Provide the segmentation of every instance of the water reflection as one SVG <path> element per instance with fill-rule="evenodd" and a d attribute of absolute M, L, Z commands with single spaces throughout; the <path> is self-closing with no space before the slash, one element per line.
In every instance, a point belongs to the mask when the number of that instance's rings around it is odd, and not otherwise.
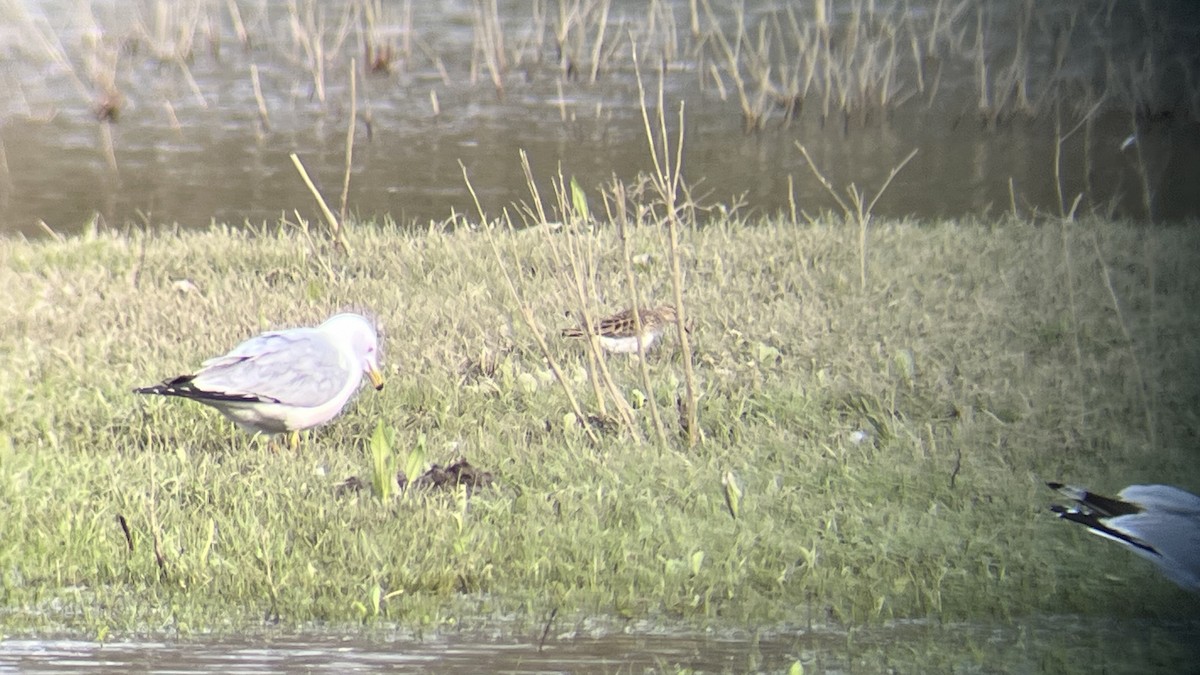
<path fill-rule="evenodd" d="M 468 673 L 633 672 L 784 672 L 799 663 L 806 673 L 898 672 L 1079 672 L 1142 673 L 1152 666 L 1167 672 L 1185 671 L 1200 643 L 1200 623 L 1192 621 L 1087 619 L 1078 617 L 1040 617 L 996 624 L 945 624 L 909 622 L 851 630 L 775 630 L 758 634 L 738 633 L 718 634 L 584 630 L 540 640 L 503 638 L 493 634 L 448 633 L 417 639 L 410 635 L 378 635 L 374 639 L 326 635 L 269 635 L 248 639 L 115 640 L 103 643 L 71 639 L 7 639 L 0 642 L 0 672 L 207 672 L 248 673 L 281 672 L 372 672 L 376 671 Z"/>
<path fill-rule="evenodd" d="M 500 4 L 499 24 L 513 55 L 500 92 L 492 87 L 481 59 L 478 37 L 482 24 L 471 3 L 458 0 L 404 5 L 366 25 L 360 2 L 319 8 L 311 2 L 252 0 L 191 7 L 204 19 L 185 25 L 185 11 L 149 16 L 106 0 L 5 8 L 11 27 L 0 32 L 0 82 L 10 94 L 0 108 L 0 232 L 43 234 L 42 220 L 55 231 L 72 232 L 97 214 L 106 222 L 173 223 L 189 226 L 316 216 L 317 210 L 287 157 L 296 150 L 332 202 L 340 196 L 349 109 L 348 60 L 382 44 L 399 50 L 383 71 L 359 74 L 356 144 L 348 207 L 362 218 L 390 215 L 401 221 L 441 220 L 453 213 L 475 213 L 457 162 L 463 162 L 489 214 L 529 196 L 516 156 L 525 149 L 544 190 L 559 171 L 593 189 L 614 177 L 629 181 L 651 166 L 626 41 L 654 50 L 670 68 L 666 82 L 672 124 L 680 102 L 686 102 L 685 176 L 708 202 L 743 203 L 763 214 L 796 208 L 806 215 L 835 206 L 793 145 L 802 142 L 834 185 L 858 184 L 870 193 L 912 148 L 920 152 L 877 205 L 881 215 L 956 216 L 1017 209 L 1021 214 L 1061 213 L 1054 179 L 1056 130 L 1047 105 L 1036 120 L 1010 114 L 1027 89 L 1060 103 L 1069 127 L 1091 100 L 1134 101 L 1097 107 L 1088 124 L 1062 143 L 1062 201 L 1081 195 L 1081 207 L 1143 219 L 1174 219 L 1200 213 L 1200 136 L 1195 57 L 1182 54 L 1171 36 L 1187 35 L 1196 14 L 1171 1 L 1138 10 L 1095 2 L 1072 7 L 935 1 L 914 4 L 838 4 L 830 17 L 830 53 L 858 68 L 855 58 L 876 58 L 886 42 L 858 54 L 841 42 L 854 25 L 869 25 L 862 35 L 888 41 L 891 30 L 913 43 L 891 55 L 900 65 L 880 82 L 851 91 L 831 79 L 814 81 L 860 96 L 885 83 L 908 103 L 841 113 L 818 96 L 782 98 L 797 116 L 788 121 L 777 103 L 763 108 L 762 131 L 747 134 L 731 67 L 722 63 L 718 35 L 737 26 L 736 12 L 722 5 L 688 23 L 691 5 L 682 0 L 662 5 L 613 2 L 605 16 L 631 37 L 608 35 L 615 50 L 592 84 L 587 63 L 563 79 L 571 45 L 546 38 L 561 26 L 523 4 Z M 776 53 L 820 33 L 806 5 L 756 5 L 744 18 L 747 53 L 752 29 L 761 24 Z M 969 37 L 977 23 L 994 64 L 994 79 L 1022 64 L 1029 69 L 1012 94 L 996 79 L 985 92 L 997 119 L 980 119 Z M 1124 52 L 1165 57 L 1165 72 L 1102 75 Z M 778 71 L 757 97 L 779 98 L 791 81 Z M 110 98 L 119 103 L 119 122 L 96 121 L 97 107 Z M 1097 19 L 1090 32 L 1062 35 L 1079 16 Z M 1119 147 L 1136 125 L 1141 154 Z M 318 76 L 311 51 L 316 43 L 328 49 Z M 184 48 L 174 36 L 175 22 L 192 31 Z M 1172 72 L 1185 89 L 1158 93 Z M 740 56 L 741 78 L 755 78 L 748 56 Z M 571 35 L 595 39 L 593 23 Z M 1140 119 L 1120 107 L 1141 104 Z M 1027 63 L 1014 49 L 1027 40 Z M 266 114 L 260 115 L 252 67 Z M 913 57 L 926 46 L 934 56 Z"/>
<path fill-rule="evenodd" d="M 349 206 L 361 219 L 389 215 L 404 223 L 476 212 L 462 179 L 461 160 L 490 215 L 528 196 L 517 153 L 526 150 L 544 192 L 559 171 L 593 191 L 615 176 L 628 182 L 650 167 L 635 81 L 623 50 L 592 84 L 583 74 L 563 79 L 553 50 L 553 20 L 539 24 L 527 4 L 503 4 L 502 29 L 516 53 L 501 96 L 489 83 L 478 49 L 479 22 L 468 2 L 415 3 L 372 29 L 335 30 L 337 11 L 326 17 L 328 53 L 318 88 L 294 24 L 319 13 L 311 2 L 231 1 L 250 35 L 244 50 L 230 12 L 199 4 L 209 14 L 186 59 L 156 53 L 177 45 L 153 30 L 132 28 L 152 20 L 119 3 L 95 0 L 89 3 L 46 2 L 12 20 L 20 29 L 0 31 L 0 51 L 7 54 L 0 82 L 11 95 L 0 107 L 0 232 L 42 233 L 41 220 L 58 232 L 76 231 L 97 212 L 105 222 L 204 226 L 213 221 L 239 223 L 315 217 L 318 211 L 287 157 L 297 151 L 330 201 L 340 195 L 350 100 L 347 68 L 376 34 L 398 46 L 416 39 L 412 57 L 359 77 L 357 130 Z M 836 38 L 857 20 L 878 23 L 878 36 L 898 25 L 914 43 L 895 50 L 912 63 L 887 81 L 908 102 L 891 107 L 825 114 L 821 98 L 786 99 L 799 105 L 791 121 L 769 106 L 760 131 L 747 134 L 731 70 L 720 62 L 716 24 L 733 30 L 731 10 L 721 5 L 688 32 L 689 2 L 666 3 L 676 27 L 659 35 L 644 26 L 645 4 L 617 2 L 610 9 L 615 28 L 646 33 L 639 47 L 659 49 L 669 67 L 666 98 L 672 126 L 680 102 L 686 103 L 686 178 L 707 201 L 745 203 L 755 212 L 818 212 L 835 206 L 794 145 L 802 142 L 835 186 L 857 183 L 871 193 L 910 150 L 920 151 L 877 205 L 881 215 L 937 218 L 1006 211 L 1060 213 L 1055 177 L 1055 138 L 1070 128 L 1092 101 L 1130 98 L 1111 79 L 1154 93 L 1167 74 L 1113 75 L 1115 44 L 1141 55 L 1144 23 L 1187 35 L 1195 15 L 1166 2 L 1138 11 L 1095 1 L 1064 10 L 1039 3 L 972 3 L 839 3 L 831 18 L 833 51 L 850 49 Z M 1104 104 L 1062 146 L 1060 174 L 1066 206 L 1081 194 L 1081 207 L 1146 220 L 1146 185 L 1155 220 L 1200 214 L 1200 137 L 1197 57 L 1177 51 L 1169 37 L 1154 38 L 1148 53 L 1166 58 L 1185 86 L 1139 116 Z M 1050 104 L 1035 119 L 1007 113 L 998 120 L 981 117 L 970 40 L 977 21 L 999 78 L 1022 34 L 1022 7 L 1036 7 L 1026 80 L 1062 98 L 1063 127 L 1056 130 Z M 102 89 L 98 54 L 113 61 L 112 87 L 120 92 L 119 122 L 97 122 L 96 110 Z M 782 4 L 755 5 L 743 21 L 778 27 L 777 52 L 788 44 Z M 913 60 L 925 30 L 950 22 L 946 37 L 928 42 L 937 56 Z M 54 62 L 36 49 L 30 31 L 61 45 L 64 62 Z M 813 34 L 812 3 L 802 3 L 794 38 Z M 997 80 L 988 97 L 998 112 L 1017 99 Z M 1077 12 L 1094 23 L 1065 39 L 1066 12 Z M 1142 154 L 1118 148 L 1136 125 Z M 250 68 L 257 71 L 267 119 L 261 117 Z M 102 131 L 111 130 L 113 169 Z M 1054 64 L 1058 52 L 1083 61 Z M 776 82 L 762 94 L 782 97 Z"/>

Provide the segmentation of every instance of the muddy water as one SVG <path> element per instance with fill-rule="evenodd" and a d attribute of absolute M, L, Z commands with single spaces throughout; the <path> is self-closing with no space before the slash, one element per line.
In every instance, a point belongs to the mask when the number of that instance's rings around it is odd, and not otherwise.
<path fill-rule="evenodd" d="M 316 207 L 287 156 L 297 151 L 336 210 L 340 200 L 350 102 L 347 72 L 351 56 L 363 60 L 365 32 L 332 7 L 264 0 L 224 3 L 144 4 L 45 1 L 0 8 L 0 160 L 0 233 L 77 232 L 96 215 L 105 226 L 269 222 L 318 217 Z M 544 194 L 558 171 L 596 193 L 613 176 L 630 182 L 650 165 L 632 70 L 619 54 L 593 83 L 579 74 L 563 79 L 549 47 L 519 49 L 537 31 L 528 3 L 499 3 L 509 52 L 522 51 L 505 76 L 503 96 L 497 94 L 475 49 L 477 20 L 470 1 L 444 0 L 386 12 L 373 33 L 398 47 L 411 39 L 418 46 L 384 72 L 365 72 L 356 87 L 359 111 L 348 210 L 364 219 L 385 215 L 422 225 L 458 213 L 476 214 L 458 163 L 464 165 L 489 215 L 528 197 L 517 154 L 526 150 Z M 715 42 L 701 40 L 687 31 L 688 1 L 671 2 L 679 43 L 665 86 L 672 127 L 681 102 L 685 103 L 685 176 L 700 203 L 743 203 L 745 213 L 796 212 L 798 217 L 836 207 L 794 146 L 802 141 L 835 186 L 856 183 L 872 192 L 911 149 L 919 152 L 877 204 L 877 214 L 933 218 L 1004 212 L 1059 212 L 1054 169 L 1055 129 L 1049 105 L 1035 119 L 1017 115 L 992 126 L 979 121 L 977 75 L 966 57 L 977 22 L 971 3 L 953 16 L 937 90 L 918 90 L 913 71 L 901 72 L 894 85 L 908 102 L 860 114 L 825 116 L 814 99 L 790 123 L 773 107 L 761 131 L 746 133 L 732 78 L 719 61 Z M 1180 90 L 1139 123 L 1139 145 L 1120 149 L 1136 121 L 1118 105 L 1098 108 L 1089 126 L 1065 139 L 1060 170 L 1064 202 L 1081 195 L 1080 206 L 1145 220 L 1148 185 L 1153 219 L 1173 219 L 1200 214 L 1200 127 L 1195 120 L 1195 91 Z M 995 3 L 980 25 L 999 68 L 1013 48 L 1012 12 Z M 1103 3 L 1082 3 L 1095 25 L 1071 34 L 1104 45 L 1120 42 L 1123 10 L 1103 12 Z M 319 88 L 295 25 L 311 18 L 310 33 L 323 34 L 324 72 Z M 608 43 L 619 30 L 637 29 L 646 16 L 645 4 L 615 2 Z M 898 22 L 905 11 L 877 2 L 837 4 L 831 19 L 836 29 L 867 6 Z M 1071 48 L 1096 62 L 1067 64 L 1079 70 L 1109 71 L 1122 53 Z M 1062 16 L 1040 16 L 1030 25 L 1046 34 L 1030 43 L 1046 54 Z M 937 1 L 905 3 L 912 16 L 927 21 Z M 174 59 L 181 25 L 192 31 L 186 60 Z M 250 71 L 256 66 L 268 119 L 261 120 Z M 116 101 L 116 121 L 97 121 L 96 111 L 108 99 Z M 230 7 L 237 6 L 250 46 L 241 44 Z M 1045 54 L 1029 63 L 1031 81 L 1050 65 Z M 733 29 L 727 6 L 717 2 L 715 19 Z M 1065 107 L 1066 130 L 1080 114 Z M 813 3 L 800 3 L 800 20 L 807 19 Z M 769 10 L 752 6 L 749 23 Z M 1176 59 L 1186 71 L 1195 61 L 1182 55 Z"/>
<path fill-rule="evenodd" d="M 439 672 L 450 673 L 683 672 L 787 672 L 798 664 L 807 673 L 950 672 L 1102 672 L 1116 673 L 1189 672 L 1200 652 L 1200 624 L 1192 621 L 1142 620 L 1113 621 L 1070 617 L 1044 617 L 993 625 L 907 623 L 847 631 L 775 630 L 761 635 L 696 633 L 576 631 L 547 637 L 505 638 L 481 634 L 453 633 L 416 639 L 412 636 L 342 637 L 326 635 L 269 635 L 256 638 L 111 640 L 104 643 L 70 639 L 0 639 L 0 672 L 239 672 Z"/>

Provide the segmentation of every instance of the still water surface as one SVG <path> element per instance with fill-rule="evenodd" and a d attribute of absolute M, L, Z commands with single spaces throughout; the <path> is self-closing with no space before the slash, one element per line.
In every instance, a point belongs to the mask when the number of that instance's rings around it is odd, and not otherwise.
<path fill-rule="evenodd" d="M 145 4 L 44 1 L 0 7 L 0 233 L 74 232 L 98 215 L 103 224 L 206 226 L 317 218 L 319 212 L 288 157 L 296 151 L 336 211 L 340 200 L 350 106 L 349 59 L 361 66 L 369 44 L 413 45 L 383 71 L 358 73 L 355 144 L 348 207 L 362 219 L 386 216 L 421 225 L 462 212 L 478 218 L 462 176 L 464 166 L 490 217 L 529 196 L 517 154 L 526 150 L 544 196 L 558 172 L 589 190 L 599 213 L 598 189 L 614 177 L 629 182 L 651 167 L 630 55 L 633 44 L 662 58 L 643 64 L 649 90 L 658 82 L 654 63 L 668 65 L 665 100 L 673 135 L 681 102 L 684 106 L 684 174 L 700 204 L 743 204 L 742 213 L 813 213 L 836 207 L 794 145 L 802 142 L 838 190 L 856 182 L 870 195 L 909 151 L 919 151 L 875 207 L 879 215 L 936 218 L 1006 212 L 1059 214 L 1055 167 L 1056 132 L 1064 134 L 1101 98 L 1087 126 L 1064 138 L 1060 176 L 1064 203 L 1138 219 L 1179 219 L 1200 213 L 1200 59 L 1193 47 L 1200 22 L 1190 3 L 1046 3 L 943 1 L 833 3 L 831 50 L 850 52 L 848 30 L 866 24 L 857 57 L 828 86 L 839 93 L 894 58 L 893 104 L 850 113 L 823 113 L 821 96 L 810 94 L 791 121 L 770 104 L 760 130 L 746 134 L 734 73 L 752 83 L 755 61 L 743 55 L 737 70 L 725 62 L 718 31 L 745 53 L 768 36 L 771 83 L 748 94 L 779 98 L 786 70 L 809 64 L 792 45 L 801 32 L 813 33 L 812 3 L 750 3 L 741 44 L 731 6 L 722 3 L 690 29 L 691 2 L 605 2 L 609 24 L 600 45 L 612 50 L 594 82 L 577 72 L 564 77 L 555 47 L 556 15 L 543 3 L 499 2 L 500 24 L 510 61 L 499 93 L 483 65 L 477 4 L 461 0 L 387 5 L 370 27 L 362 17 L 364 4 L 249 0 Z M 980 90 L 1000 101 L 1020 43 L 1031 58 L 1020 66 L 1038 115 L 1003 113 L 989 125 L 980 112 Z M 97 112 L 110 97 L 118 103 L 115 121 L 97 121 Z M 256 69 L 267 119 L 261 118 L 251 69 Z M 647 6 L 661 7 L 664 19 L 647 26 Z M 594 19 L 576 34 L 594 40 L 600 28 Z M 230 8 L 236 8 L 248 39 L 243 45 Z M 1126 100 L 1144 90 L 1153 97 L 1140 105 Z M 976 52 L 988 55 L 983 69 L 971 60 Z M 789 34 L 788 7 L 800 32 Z M 1022 7 L 1036 13 L 1022 24 Z M 1136 131 L 1138 144 L 1123 144 Z"/>
<path fill-rule="evenodd" d="M 145 55 L 179 18 L 153 14 L 153 3 L 47 1 L 0 6 L 0 199 L 0 236 L 76 232 L 96 214 L 107 226 L 270 222 L 318 213 L 287 156 L 296 151 L 335 208 L 341 183 L 350 100 L 345 68 L 363 45 L 353 36 L 335 47 L 337 15 L 327 17 L 328 72 L 323 96 L 316 93 L 288 7 L 316 7 L 306 2 L 177 3 L 206 10 L 207 43 L 184 63 Z M 89 641 L 29 638 L 0 640 L 0 672 L 360 671 L 384 669 L 451 672 L 608 672 L 684 668 L 705 672 L 783 671 L 799 660 L 808 672 L 880 672 L 897 663 L 918 667 L 938 654 L 940 664 L 970 671 L 1053 671 L 1070 656 L 1109 672 L 1181 671 L 1200 649 L 1200 625 L 1043 619 L 1036 622 L 962 628 L 898 628 L 854 633 L 721 637 L 692 634 L 616 634 L 519 640 L 457 634 L 420 640 L 282 636 L 253 639 Z M 592 191 L 615 176 L 628 182 L 651 167 L 631 68 L 606 70 L 597 82 L 553 76 L 554 64 L 528 60 L 508 73 L 503 97 L 477 71 L 475 5 L 464 0 L 412 3 L 409 18 L 391 16 L 379 25 L 398 42 L 410 36 L 421 44 L 414 60 L 360 78 L 349 210 L 363 218 L 383 216 L 421 223 L 475 210 L 462 178 L 462 162 L 490 215 L 528 196 L 517 153 L 525 149 L 539 182 L 561 172 Z M 811 104 L 790 124 L 775 113 L 761 130 L 746 134 L 729 72 L 723 72 L 709 40 L 681 51 L 664 84 L 673 134 L 679 103 L 684 102 L 685 175 L 700 203 L 744 203 L 746 213 L 814 212 L 834 206 L 794 145 L 801 141 L 836 186 L 857 182 L 871 192 L 912 149 L 919 151 L 877 205 L 881 215 L 933 218 L 1008 211 L 1054 213 L 1059 209 L 1054 168 L 1057 130 L 1049 114 L 986 125 L 977 116 L 972 65 L 946 66 L 943 96 L 921 97 L 911 72 L 896 81 L 912 102 L 859 118 L 822 117 Z M 1175 101 L 1142 117 L 1105 107 L 1060 146 L 1064 200 L 1142 220 L 1200 215 L 1200 141 L 1195 90 L 1179 89 Z M 1063 35 L 1056 3 L 949 3 L 968 8 L 950 22 L 966 53 L 977 23 L 998 58 L 1013 51 L 1010 12 L 971 13 L 973 7 L 1037 7 L 1041 49 Z M 1164 22 L 1166 62 L 1198 74 L 1194 14 Z M 1130 3 L 1084 16 L 1078 32 L 1104 44 L 1118 43 Z M 97 121 L 96 107 L 106 57 L 122 100 L 118 120 Z M 529 33 L 529 3 L 502 3 L 510 45 Z M 241 48 L 228 7 L 240 7 L 252 46 Z M 614 3 L 614 25 L 630 29 L 635 3 Z M 1076 67 L 1117 70 L 1141 61 L 1102 58 Z M 261 120 L 249 72 L 256 68 L 270 124 Z M 1171 53 L 1173 35 L 1190 36 L 1191 49 Z M 667 3 L 684 25 L 688 1 Z M 917 15 L 935 4 L 913 1 L 902 9 Z M 47 56 L 46 43 L 61 47 L 62 61 Z M 870 3 L 898 16 L 898 2 Z M 1062 649 L 1064 630 L 1079 653 Z M 1069 7 L 1104 8 L 1106 3 L 1077 2 Z M 835 27 L 853 17 L 834 14 Z"/>
<path fill-rule="evenodd" d="M 311 634 L 262 636 L 257 638 L 112 640 L 104 643 L 73 639 L 0 639 L 0 673 L 135 672 L 171 673 L 200 671 L 232 673 L 313 672 L 569 673 L 574 672 L 787 672 L 799 663 L 805 673 L 944 672 L 1095 672 L 1118 673 L 1193 672 L 1200 661 L 1200 623 L 1195 620 L 1116 620 L 1062 616 L 1044 617 L 994 624 L 943 624 L 904 622 L 872 628 L 834 631 L 778 630 L 759 635 L 698 633 L 582 631 L 550 636 L 541 644 L 538 638 L 502 638 L 492 634 L 451 633 L 416 639 L 410 635 L 369 638 Z"/>

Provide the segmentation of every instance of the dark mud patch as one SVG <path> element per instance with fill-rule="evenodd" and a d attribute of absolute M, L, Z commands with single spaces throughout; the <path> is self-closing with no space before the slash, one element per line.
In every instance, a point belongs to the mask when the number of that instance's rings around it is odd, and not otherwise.
<path fill-rule="evenodd" d="M 451 491 L 462 485 L 466 487 L 468 495 L 473 494 L 476 490 L 488 487 L 496 483 L 492 473 L 472 465 L 465 459 L 460 459 L 444 467 L 435 463 L 425 472 L 411 481 L 402 470 L 397 472 L 396 481 L 400 490 Z M 336 492 L 338 496 L 371 489 L 371 480 L 352 476 L 337 486 Z"/>
<path fill-rule="evenodd" d="M 451 490 L 461 485 L 465 485 L 469 494 L 478 489 L 490 486 L 495 482 L 491 473 L 471 465 L 466 459 L 461 459 L 445 467 L 435 464 L 423 474 L 410 482 L 403 471 L 397 472 L 397 481 L 401 490 L 412 489 L 440 489 Z"/>

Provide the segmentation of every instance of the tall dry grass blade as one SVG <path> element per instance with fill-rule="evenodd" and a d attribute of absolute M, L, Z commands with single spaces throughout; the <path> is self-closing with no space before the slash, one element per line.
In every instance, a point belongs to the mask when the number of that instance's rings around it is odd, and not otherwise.
<path fill-rule="evenodd" d="M 594 244 L 595 238 L 586 231 L 587 221 L 586 215 L 579 212 L 568 197 L 561 173 L 554 186 L 559 209 L 564 217 L 563 228 L 568 233 L 566 251 L 568 267 L 563 265 L 558 250 L 557 241 L 548 228 L 542 227 L 543 238 L 555 256 L 561 282 L 575 291 L 576 301 L 584 326 L 588 327 L 589 376 L 600 402 L 604 402 L 602 391 L 606 391 L 613 400 L 622 424 L 639 445 L 645 441 L 638 427 L 632 407 L 616 384 L 607 365 L 605 354 L 599 343 L 599 336 L 590 328 L 596 325 L 587 299 L 595 293 L 589 293 L 589 287 L 594 289 L 596 270 Z M 523 169 L 528 183 L 534 182 L 526 153 L 522 152 Z M 543 213 L 545 209 L 539 204 L 538 210 Z"/>
<path fill-rule="evenodd" d="M 831 195 L 835 201 L 845 214 L 849 217 L 853 212 L 849 205 L 845 202 L 829 180 L 824 175 L 819 169 L 804 145 L 796 140 L 795 145 L 801 152 L 812 172 L 827 193 Z"/>
<path fill-rule="evenodd" d="M 743 115 L 744 131 L 749 132 L 763 129 L 765 122 L 765 113 L 764 100 L 761 96 L 756 102 L 751 99 L 748 85 L 741 72 L 742 50 L 746 36 L 744 21 L 745 17 L 744 6 L 739 5 L 735 15 L 737 19 L 733 43 L 726 35 L 722 23 L 715 15 L 708 0 L 702 0 L 705 13 L 710 23 L 711 31 L 721 49 L 721 54 L 724 58 L 725 70 L 733 81 Z M 633 46 L 634 52 L 635 68 L 637 64 L 636 45 Z"/>
<path fill-rule="evenodd" d="M 537 226 L 542 228 L 543 238 L 552 255 L 560 282 L 573 290 L 581 320 L 588 326 L 594 325 L 587 299 L 594 274 L 580 270 L 579 258 L 572 250 L 569 259 L 565 261 L 557 238 L 551 235 L 545 219 L 546 210 L 534 177 L 527 153 L 522 149 L 519 153 L 523 173 L 537 219 Z M 611 381 L 596 342 L 592 339 L 588 341 L 588 379 L 592 386 L 600 416 L 607 417 L 606 383 Z M 574 238 L 570 237 L 567 245 L 570 250 L 574 247 Z M 594 270 L 594 265 L 589 264 L 587 269 Z M 591 256 L 585 256 L 585 260 L 592 260 Z M 567 274 L 568 265 L 572 273 Z M 616 391 L 609 386 L 608 391 Z M 564 221 L 563 228 L 569 224 Z M 570 215 L 564 212 L 564 218 Z"/>
<path fill-rule="evenodd" d="M 641 318 L 642 304 L 641 297 L 633 270 L 632 256 L 629 242 L 628 223 L 623 220 L 618 222 L 618 234 L 622 243 L 625 281 L 630 297 L 635 327 L 635 335 L 644 335 Z M 645 349 L 641 339 L 636 342 L 637 347 L 639 372 L 650 410 L 655 432 L 661 448 L 665 449 L 670 446 L 658 407 L 647 364 Z"/>
<path fill-rule="evenodd" d="M 469 193 L 473 200 L 480 217 L 480 229 L 484 231 L 495 259 L 505 280 L 506 287 L 512 300 L 517 304 L 520 316 L 537 343 L 539 348 L 560 385 L 577 420 L 593 443 L 599 443 L 599 437 L 588 416 L 585 415 L 569 385 L 567 380 L 547 344 L 528 304 L 524 302 L 500 250 L 464 164 L 459 160 L 460 168 Z"/>
<path fill-rule="evenodd" d="M 1138 176 L 1142 194 L 1141 195 L 1147 221 L 1152 224 L 1156 222 L 1156 212 L 1155 208 L 1156 196 L 1153 182 L 1150 173 L 1150 167 L 1142 147 L 1142 139 L 1136 112 L 1131 114 L 1132 120 L 1132 146 L 1135 153 L 1135 169 Z"/>
<path fill-rule="evenodd" d="M 903 168 L 917 155 L 918 149 L 913 150 L 889 171 L 888 175 L 870 201 L 866 201 L 866 193 L 858 188 L 853 182 L 846 189 L 848 202 L 843 198 L 819 169 L 804 145 L 796 140 L 795 144 L 801 152 L 813 174 L 842 210 L 846 220 L 852 221 L 858 226 L 859 236 L 860 289 L 866 291 L 867 282 L 867 259 L 868 227 L 873 215 L 873 211 L 877 203 Z"/>
<path fill-rule="evenodd" d="M 226 5 L 234 30 L 236 36 L 243 49 L 248 49 L 250 44 L 247 30 L 242 16 L 240 10 L 237 5 L 237 0 L 226 0 Z"/>
<path fill-rule="evenodd" d="M 344 231 L 336 215 L 331 211 L 323 197 L 312 181 L 303 164 L 297 154 L 293 152 L 290 157 L 302 179 L 315 198 L 330 228 L 332 236 L 336 244 L 340 246 L 347 255 L 352 254 L 352 250 L 344 235 Z"/>
<path fill-rule="evenodd" d="M 110 121 L 104 120 L 99 123 L 100 145 L 107 164 L 114 176 L 119 182 L 119 170 L 115 150 Z"/>
<path fill-rule="evenodd" d="M 1096 102 L 1077 124 L 1064 134 L 1061 130 L 1062 123 L 1061 114 L 1058 103 L 1055 104 L 1055 143 L 1053 161 L 1054 184 L 1060 218 L 1066 220 L 1074 220 L 1076 208 L 1082 198 L 1081 194 L 1076 196 L 1070 211 L 1066 209 L 1062 176 L 1062 150 L 1065 142 L 1082 128 L 1085 124 L 1100 108 L 1104 102 L 1103 98 Z"/>
<path fill-rule="evenodd" d="M 352 57 L 349 64 L 350 110 L 345 147 L 345 166 L 341 197 L 340 220 L 346 222 L 348 207 L 348 198 L 352 171 L 354 142 L 357 123 L 357 89 L 356 85 L 357 79 L 356 60 Z"/>
<path fill-rule="evenodd" d="M 505 51 L 504 38 L 497 0 L 473 0 L 475 57 L 481 56 L 496 91 L 497 98 L 503 99 L 505 93 L 504 78 L 508 65 Z"/>
<path fill-rule="evenodd" d="M 661 153 L 655 141 L 655 132 L 646 103 L 646 94 L 634 44 L 633 58 L 639 95 L 639 105 L 648 147 L 654 168 L 653 183 L 665 209 L 668 229 L 672 287 L 676 312 L 676 324 L 684 368 L 687 399 L 684 403 L 682 422 L 688 437 L 689 447 L 694 447 L 700 440 L 697 406 L 698 398 L 689 337 L 689 313 L 684 301 L 684 285 L 678 237 L 679 223 L 679 189 L 681 181 L 685 126 L 684 103 L 680 101 L 677 139 L 674 160 L 671 159 L 670 136 L 667 129 L 664 105 L 665 74 L 660 68 L 657 89 L 656 122 L 662 144 Z"/>
<path fill-rule="evenodd" d="M 1151 454 L 1158 451 L 1156 416 L 1152 406 L 1152 396 L 1135 340 L 1131 332 L 1112 280 L 1111 270 L 1102 253 L 1097 234 L 1094 229 L 1089 232 L 1095 255 L 1103 273 L 1103 280 L 1124 339 L 1134 366 L 1134 372 L 1143 409 L 1143 413 Z"/>
<path fill-rule="evenodd" d="M 46 234 L 56 241 L 62 243 L 66 241 L 66 237 L 55 231 L 42 219 L 37 219 L 36 224 L 42 232 Z"/>
<path fill-rule="evenodd" d="M 589 75 L 589 83 L 596 83 L 601 66 L 606 60 L 602 52 L 605 45 L 605 37 L 609 23 L 611 0 L 603 0 L 599 11 L 600 17 L 596 35 L 593 41 L 593 48 L 591 56 L 591 69 Z M 612 54 L 619 45 L 615 44 L 609 46 L 608 54 Z"/>
<path fill-rule="evenodd" d="M 253 92 L 256 100 L 260 120 L 265 130 L 269 130 L 271 125 L 268 111 L 262 91 L 257 64 L 253 63 L 250 66 L 251 80 Z"/>

